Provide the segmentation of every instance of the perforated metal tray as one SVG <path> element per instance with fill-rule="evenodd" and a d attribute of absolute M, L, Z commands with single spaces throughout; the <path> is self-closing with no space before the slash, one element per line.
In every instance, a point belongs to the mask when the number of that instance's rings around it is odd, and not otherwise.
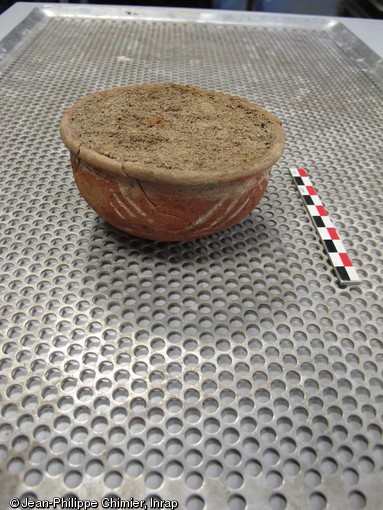
<path fill-rule="evenodd" d="M 3 304 L 1 309 L 0 508 L 7 508 L 10 497 L 48 499 L 64 496 L 101 501 L 103 497 L 176 499 L 185 509 L 382 509 L 383 450 L 382 433 L 383 394 L 382 165 L 382 109 L 381 61 L 339 23 L 325 21 L 297 22 L 296 18 L 193 11 L 59 6 L 37 9 L 2 43 L 0 75 L 1 256 L 0 287 Z M 79 98 L 95 90 L 131 83 L 172 81 L 236 94 L 262 105 L 282 118 L 287 140 L 286 152 L 274 170 L 266 196 L 248 218 L 228 231 L 193 242 L 162 244 L 132 238 L 112 228 L 93 213 L 79 195 L 73 181 L 67 152 L 59 138 L 58 125 L 63 112 Z M 345 244 L 363 281 L 360 287 L 340 288 L 287 169 L 293 164 L 306 167 Z"/>

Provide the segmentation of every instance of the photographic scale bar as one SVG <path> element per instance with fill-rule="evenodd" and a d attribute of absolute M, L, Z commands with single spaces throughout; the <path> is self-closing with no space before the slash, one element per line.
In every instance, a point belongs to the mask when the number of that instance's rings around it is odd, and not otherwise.
<path fill-rule="evenodd" d="M 291 167 L 290 172 L 302 198 L 312 221 L 318 232 L 325 249 L 334 268 L 338 281 L 342 285 L 353 285 L 362 283 L 347 253 L 335 227 L 310 180 L 306 170 L 302 168 Z"/>

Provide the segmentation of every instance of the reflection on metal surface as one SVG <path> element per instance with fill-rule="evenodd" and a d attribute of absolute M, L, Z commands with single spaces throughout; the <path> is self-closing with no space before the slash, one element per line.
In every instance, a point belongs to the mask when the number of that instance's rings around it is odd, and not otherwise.
<path fill-rule="evenodd" d="M 383 384 L 382 299 L 382 186 L 380 158 L 383 92 L 377 74 L 373 78 L 337 43 L 334 29 L 276 24 L 231 24 L 223 20 L 189 21 L 150 19 L 111 19 L 56 16 L 58 7 L 24 35 L 2 64 L 1 86 L 0 151 L 2 186 L 0 291 L 4 302 L 1 310 L 0 409 L 1 507 L 13 496 L 45 499 L 67 495 L 98 500 L 118 493 L 121 497 L 177 499 L 181 508 L 279 509 L 288 508 L 363 508 L 375 510 L 381 505 Z M 261 104 L 282 118 L 287 140 L 285 155 L 273 171 L 266 197 L 247 219 L 228 231 L 192 242 L 165 244 L 131 238 L 98 219 L 76 192 L 66 150 L 59 139 L 58 126 L 63 111 L 89 92 L 123 84 L 170 81 L 230 92 Z M 334 283 L 331 269 L 288 173 L 289 164 L 308 167 L 363 282 L 360 286 L 341 290 Z"/>

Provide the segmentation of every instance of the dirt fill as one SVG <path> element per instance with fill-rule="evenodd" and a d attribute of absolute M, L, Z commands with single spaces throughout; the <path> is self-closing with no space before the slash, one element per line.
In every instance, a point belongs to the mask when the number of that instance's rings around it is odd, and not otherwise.
<path fill-rule="evenodd" d="M 235 97 L 188 87 L 169 84 L 149 87 L 122 88 L 104 91 L 91 96 L 72 112 L 72 129 L 82 142 L 93 150 L 114 159 L 142 164 L 152 169 L 165 168 L 173 172 L 199 172 L 230 171 L 234 168 L 250 167 L 271 148 L 275 137 L 275 129 L 267 113 L 252 107 L 247 102 Z"/>

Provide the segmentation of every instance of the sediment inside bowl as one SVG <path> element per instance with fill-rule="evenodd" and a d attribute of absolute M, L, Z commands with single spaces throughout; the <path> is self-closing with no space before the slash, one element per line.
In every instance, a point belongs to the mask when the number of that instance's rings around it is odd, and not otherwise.
<path fill-rule="evenodd" d="M 82 148 L 134 168 L 145 168 L 148 174 L 162 178 L 167 175 L 171 181 L 201 179 L 205 181 L 226 180 L 237 174 L 248 174 L 259 169 L 268 168 L 278 159 L 283 148 L 283 133 L 278 120 L 268 112 L 240 98 L 196 88 L 171 84 L 156 84 L 122 87 L 99 92 L 88 96 L 78 103 L 67 113 L 66 124 L 62 129 L 63 139 L 72 151 L 77 152 L 68 141 L 67 130 L 71 131 L 72 137 L 70 143 L 74 137 Z"/>

